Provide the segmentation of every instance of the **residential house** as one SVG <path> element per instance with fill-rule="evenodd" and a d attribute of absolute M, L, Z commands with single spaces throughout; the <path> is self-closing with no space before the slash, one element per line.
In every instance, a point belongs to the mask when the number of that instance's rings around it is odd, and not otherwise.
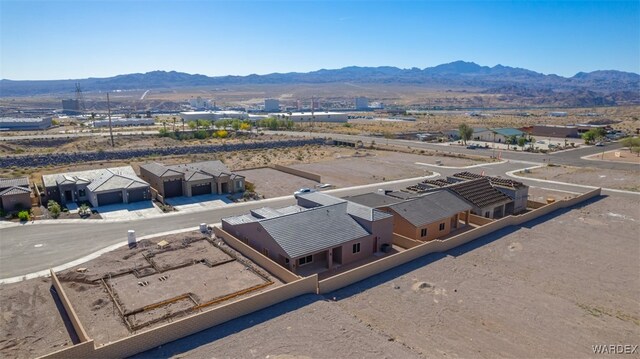
<path fill-rule="evenodd" d="M 464 225 L 460 222 L 461 214 L 466 213 L 464 226 L 468 224 L 468 214 L 472 208 L 471 205 L 446 190 L 441 190 L 418 195 L 413 198 L 405 200 L 379 193 L 373 193 L 351 197 L 347 199 L 360 203 L 367 203 L 372 206 L 393 215 L 393 232 L 415 240 L 428 241 L 443 237 Z"/>
<path fill-rule="evenodd" d="M 89 202 L 93 207 L 122 203 L 126 204 L 151 199 L 150 188 L 149 184 L 137 176 L 131 166 L 63 173 L 42 176 L 46 201 L 53 200 L 61 204 Z"/>
<path fill-rule="evenodd" d="M 4 179 L 0 179 L 0 209 L 6 212 L 9 212 L 19 210 L 27 210 L 32 207 L 30 186 L 28 177 L 20 177 L 22 178 Z"/>
<path fill-rule="evenodd" d="M 228 232 L 294 273 L 309 274 L 345 265 L 368 258 L 378 252 L 391 249 L 393 233 L 393 217 L 384 212 L 321 193 L 310 193 L 297 196 L 298 203 L 293 206 L 276 209 L 268 207 L 253 210 L 248 214 L 222 219 L 222 229 Z"/>
<path fill-rule="evenodd" d="M 162 198 L 166 198 L 184 196 L 190 197 L 198 195 L 211 194 L 225 194 L 245 191 L 245 177 L 232 172 L 219 160 L 176 165 L 165 165 L 158 163 L 148 163 L 140 166 L 140 176 L 146 181 L 150 183 L 152 187 Z"/>
<path fill-rule="evenodd" d="M 525 133 L 517 129 L 511 128 L 499 128 L 493 129 L 482 128 L 478 129 L 474 129 L 473 139 L 480 141 L 506 143 L 511 136 L 521 137 L 525 135 Z"/>
<path fill-rule="evenodd" d="M 478 174 L 465 171 L 453 175 L 454 179 L 471 180 L 484 177 L 488 178 L 491 186 L 508 196 L 514 203 L 507 203 L 505 207 L 505 215 L 516 214 L 526 211 L 527 208 L 528 192 L 529 187 L 523 183 L 515 180 L 496 177 L 485 176 Z"/>
<path fill-rule="evenodd" d="M 460 181 L 456 182 L 456 179 L 449 178 L 446 180 L 425 180 L 419 186 L 423 187 L 425 192 L 438 191 L 436 190 L 445 189 L 457 195 L 472 205 L 471 213 L 488 218 L 500 218 L 506 215 L 508 207 L 511 209 L 513 205 L 513 200 L 505 194 L 492 186 L 490 182 L 489 178 L 483 177 L 472 180 Z"/>

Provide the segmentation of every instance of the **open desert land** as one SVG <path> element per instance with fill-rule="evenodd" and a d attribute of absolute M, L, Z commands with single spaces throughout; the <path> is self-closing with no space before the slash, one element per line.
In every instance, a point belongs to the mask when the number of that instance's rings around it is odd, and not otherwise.
<path fill-rule="evenodd" d="M 595 168 L 585 167 L 560 166 L 555 165 L 553 166 L 546 166 L 538 168 L 530 169 L 528 173 L 521 171 L 516 174 L 519 176 L 571 183 L 576 184 L 640 192 L 640 177 L 637 170 L 633 171 L 623 170 L 603 170 Z"/>
<path fill-rule="evenodd" d="M 640 164 L 640 156 L 637 154 L 631 152 L 629 148 L 622 148 L 617 150 L 611 151 L 605 151 L 601 154 L 597 154 L 585 157 L 587 159 L 598 161 L 605 161 L 627 163 L 631 163 Z"/>
<path fill-rule="evenodd" d="M 231 248 L 220 242 L 211 242 L 208 235 L 197 232 L 186 232 L 139 241 L 136 248 L 122 247 L 83 264 L 58 273 L 62 286 L 89 336 L 99 345 L 120 339 L 138 331 L 154 327 L 175 319 L 226 303 L 279 285 L 283 283 Z M 12 284 L 2 285 L 0 293 L 0 334 L 0 355 L 5 357 L 26 358 L 41 356 L 77 342 L 77 338 L 71 338 L 69 333 L 76 333 L 67 329 L 68 319 L 61 317 L 61 305 L 53 293 L 51 278 L 36 278 Z M 163 240 L 168 241 L 168 247 L 161 249 L 155 244 Z M 157 306 L 152 309 L 139 310 L 150 306 Z"/>
<path fill-rule="evenodd" d="M 509 227 L 442 254 L 433 254 L 324 296 L 304 296 L 243 317 L 141 354 L 137 358 L 173 357 L 178 358 L 214 357 L 219 358 L 320 358 L 353 357 L 411 358 L 452 357 L 469 358 L 522 357 L 596 357 L 591 346 L 599 344 L 622 344 L 637 345 L 640 334 L 640 264 L 637 259 L 640 246 L 637 235 L 640 212 L 634 199 L 604 196 L 572 208 L 555 212 L 519 227 Z"/>

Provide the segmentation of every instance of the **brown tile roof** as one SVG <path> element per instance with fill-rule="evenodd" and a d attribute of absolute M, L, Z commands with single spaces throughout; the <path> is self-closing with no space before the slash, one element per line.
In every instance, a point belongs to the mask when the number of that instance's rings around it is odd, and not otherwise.
<path fill-rule="evenodd" d="M 0 192 L 0 197 L 3 196 L 13 195 L 18 194 L 27 193 L 31 193 L 30 189 L 23 187 L 13 186 L 1 191 Z"/>
<path fill-rule="evenodd" d="M 466 172 L 461 172 L 453 175 L 454 177 L 468 180 L 480 178 L 489 178 L 491 185 L 498 186 L 506 187 L 514 189 L 521 188 L 527 185 L 520 182 L 514 180 L 497 177 L 484 176 L 479 174 L 474 173 L 465 171 Z"/>
<path fill-rule="evenodd" d="M 0 178 L 0 189 L 8 188 L 13 186 L 22 187 L 29 187 L 29 182 L 28 177 L 22 177 L 18 178 L 4 179 Z"/>
<path fill-rule="evenodd" d="M 509 202 L 511 201 L 510 197 L 493 187 L 490 182 L 489 178 L 479 178 L 477 179 L 471 180 L 454 184 L 443 188 L 445 188 L 450 190 L 462 197 L 477 207 L 483 208 L 489 206 L 493 206 Z"/>

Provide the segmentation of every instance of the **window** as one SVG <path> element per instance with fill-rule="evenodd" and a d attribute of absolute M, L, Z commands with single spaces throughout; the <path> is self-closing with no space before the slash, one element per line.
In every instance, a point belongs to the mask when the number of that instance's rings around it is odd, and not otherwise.
<path fill-rule="evenodd" d="M 312 255 L 308 255 L 308 256 L 298 259 L 298 262 L 299 266 L 302 266 L 313 262 L 313 257 Z"/>
<path fill-rule="evenodd" d="M 487 213 L 486 211 L 484 216 L 487 218 L 490 218 L 490 212 L 487 211 Z"/>
<path fill-rule="evenodd" d="M 440 223 L 439 226 L 439 230 L 441 231 L 445 230 L 445 223 Z"/>
<path fill-rule="evenodd" d="M 422 229 L 421 230 L 421 237 L 426 237 L 427 235 L 427 230 L 428 229 L 424 228 Z"/>
<path fill-rule="evenodd" d="M 352 251 L 355 255 L 355 253 L 359 253 L 361 249 L 360 243 L 355 243 L 354 245 L 353 243 Z"/>
<path fill-rule="evenodd" d="M 269 249 L 265 248 L 264 248 L 263 252 L 266 257 L 269 257 Z"/>
<path fill-rule="evenodd" d="M 79 197 L 85 197 L 86 195 L 86 190 L 84 189 L 79 189 L 78 192 Z"/>
<path fill-rule="evenodd" d="M 289 258 L 285 258 L 285 264 L 289 264 L 290 261 Z"/>

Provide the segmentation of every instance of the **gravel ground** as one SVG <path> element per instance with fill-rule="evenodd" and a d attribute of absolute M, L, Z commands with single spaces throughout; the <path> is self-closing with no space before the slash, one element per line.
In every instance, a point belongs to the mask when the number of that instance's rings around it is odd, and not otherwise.
<path fill-rule="evenodd" d="M 0 297 L 0 357 L 9 358 L 31 358 L 40 356 L 63 348 L 72 345 L 72 340 L 58 311 L 50 289 L 52 285 L 49 278 L 38 278 L 28 281 L 1 286 Z"/>
<path fill-rule="evenodd" d="M 291 167 L 315 173 L 320 174 L 323 182 L 330 183 L 339 187 L 344 187 L 360 185 L 428 175 L 430 167 L 419 165 L 415 162 L 434 164 L 439 160 L 443 166 L 452 166 L 461 167 L 481 163 L 470 159 L 451 157 L 423 155 L 383 151 L 360 151 L 358 155 L 334 157 L 333 159 L 314 163 L 292 165 Z"/>
<path fill-rule="evenodd" d="M 640 344 L 640 276 L 638 228 L 640 213 L 636 201 L 620 197 L 602 197 L 583 206 L 554 213 L 520 227 L 508 228 L 441 255 L 430 255 L 323 297 L 326 301 L 317 301 L 315 296 L 302 297 L 239 319 L 140 355 L 145 358 L 170 356 L 184 358 L 282 358 L 391 357 L 395 358 L 432 357 L 492 358 L 499 357 L 594 357 L 592 344 Z"/>
<path fill-rule="evenodd" d="M 555 166 L 549 167 L 548 166 L 531 170 L 530 173 L 519 172 L 518 175 L 522 176 L 570 183 L 584 185 L 633 191 L 640 191 L 640 180 L 639 171 L 611 170 L 604 171 L 599 169 L 591 168 L 582 168 L 566 166 Z"/>
<path fill-rule="evenodd" d="M 318 183 L 314 181 L 283 172 L 270 168 L 250 169 L 252 170 L 237 171 L 236 173 L 246 177 L 246 181 L 255 184 L 255 191 L 266 198 L 271 198 L 289 195 L 292 195 L 294 192 L 303 187 L 314 188 Z"/>

